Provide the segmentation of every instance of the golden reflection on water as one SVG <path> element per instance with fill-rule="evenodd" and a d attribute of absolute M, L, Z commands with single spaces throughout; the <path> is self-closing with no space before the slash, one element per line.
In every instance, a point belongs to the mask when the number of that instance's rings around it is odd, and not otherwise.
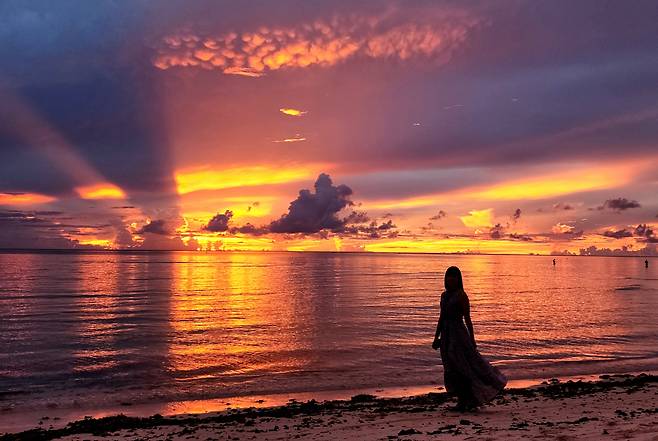
<path fill-rule="evenodd" d="M 180 264 L 175 266 L 171 307 L 171 323 L 176 337 L 172 340 L 169 351 L 173 370 L 195 372 L 200 376 L 215 369 L 219 363 L 225 365 L 227 372 L 244 373 L 255 371 L 269 371 L 276 367 L 288 369 L 300 368 L 304 363 L 303 357 L 292 357 L 283 362 L 272 359 L 268 354 L 294 351 L 299 348 L 296 332 L 289 332 L 294 326 L 294 303 L 284 297 L 291 287 L 280 286 L 291 266 L 282 264 L 280 268 L 272 268 L 272 257 L 266 254 L 224 253 L 217 262 L 217 255 L 199 254 L 187 254 L 179 256 Z"/>

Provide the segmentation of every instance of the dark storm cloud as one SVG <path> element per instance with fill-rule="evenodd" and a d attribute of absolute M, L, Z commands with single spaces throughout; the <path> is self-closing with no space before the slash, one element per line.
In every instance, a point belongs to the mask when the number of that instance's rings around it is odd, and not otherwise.
<path fill-rule="evenodd" d="M 601 206 L 597 207 L 598 210 L 608 209 L 619 212 L 635 208 L 640 208 L 641 204 L 635 200 L 630 200 L 625 198 L 621 198 L 610 199 L 606 200 Z"/>
<path fill-rule="evenodd" d="M 159 220 L 155 220 L 151 221 L 136 231 L 137 234 L 143 234 L 147 233 L 159 235 L 168 235 L 172 234 L 167 222 L 161 219 Z"/>
<path fill-rule="evenodd" d="M 231 210 L 227 210 L 223 213 L 219 213 L 212 217 L 204 229 L 211 232 L 226 232 L 229 228 L 229 220 L 233 217 L 233 213 Z"/>
<path fill-rule="evenodd" d="M 633 233 L 632 232 L 625 229 L 621 229 L 623 230 L 604 231 L 603 236 L 619 239 L 627 237 L 632 237 Z"/>
<path fill-rule="evenodd" d="M 354 204 L 350 199 L 353 192 L 348 186 L 342 184 L 335 187 L 329 175 L 322 173 L 318 177 L 314 185 L 315 192 L 306 189 L 300 190 L 298 198 L 291 202 L 287 213 L 271 223 L 269 229 L 276 233 L 316 233 L 323 229 L 340 230 L 347 222 L 336 215 L 345 208 Z"/>
<path fill-rule="evenodd" d="M 203 229 L 212 232 L 227 232 L 235 234 L 261 235 L 271 233 L 299 234 L 306 235 L 318 234 L 325 239 L 330 232 L 342 235 L 346 235 L 370 238 L 391 237 L 397 234 L 396 227 L 391 218 L 379 223 L 375 220 L 371 220 L 366 212 L 354 210 L 345 216 L 339 216 L 345 208 L 356 205 L 350 198 L 353 192 L 350 187 L 343 185 L 334 185 L 329 175 L 322 173 L 318 177 L 314 185 L 314 192 L 307 189 L 300 190 L 297 198 L 291 202 L 287 213 L 269 224 L 257 227 L 250 223 L 242 225 L 230 225 L 233 214 L 230 210 L 215 215 Z M 389 213 L 385 218 L 391 217 Z"/>

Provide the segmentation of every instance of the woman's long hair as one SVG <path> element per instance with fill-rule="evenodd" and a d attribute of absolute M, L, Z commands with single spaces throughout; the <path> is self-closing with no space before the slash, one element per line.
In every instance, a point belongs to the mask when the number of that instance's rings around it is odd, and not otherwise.
<path fill-rule="evenodd" d="M 444 286 L 447 291 L 448 287 L 445 279 L 450 276 L 455 277 L 457 278 L 458 288 L 459 290 L 463 291 L 463 283 L 462 276 L 461 272 L 459 268 L 455 266 L 450 266 L 446 271 L 444 278 Z"/>

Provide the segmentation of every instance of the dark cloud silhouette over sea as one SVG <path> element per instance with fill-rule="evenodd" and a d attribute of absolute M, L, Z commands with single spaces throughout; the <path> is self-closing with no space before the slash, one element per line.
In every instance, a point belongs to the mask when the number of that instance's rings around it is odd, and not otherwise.
<path fill-rule="evenodd" d="M 269 229 L 275 233 L 316 233 L 324 229 L 340 231 L 345 225 L 347 221 L 338 217 L 338 213 L 347 207 L 354 205 L 350 198 L 352 194 L 352 189 L 345 185 L 334 186 L 330 176 L 324 173 L 319 175 L 314 185 L 315 192 L 306 189 L 300 190 L 299 195 L 290 205 L 288 212 L 270 224 Z"/>

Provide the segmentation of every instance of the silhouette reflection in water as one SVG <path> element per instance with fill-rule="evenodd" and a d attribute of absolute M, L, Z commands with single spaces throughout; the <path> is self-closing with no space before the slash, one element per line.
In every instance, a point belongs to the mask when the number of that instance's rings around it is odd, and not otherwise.
<path fill-rule="evenodd" d="M 507 379 L 498 369 L 490 364 L 477 350 L 470 313 L 469 299 L 463 288 L 463 284 L 461 272 L 456 266 L 450 266 L 445 273 L 445 291 L 441 294 L 440 307 L 440 314 L 433 344 L 433 349 L 439 349 L 444 369 L 444 384 L 448 393 L 457 396 L 458 403 L 454 410 L 466 410 L 473 409 L 488 402 L 504 389 Z"/>

